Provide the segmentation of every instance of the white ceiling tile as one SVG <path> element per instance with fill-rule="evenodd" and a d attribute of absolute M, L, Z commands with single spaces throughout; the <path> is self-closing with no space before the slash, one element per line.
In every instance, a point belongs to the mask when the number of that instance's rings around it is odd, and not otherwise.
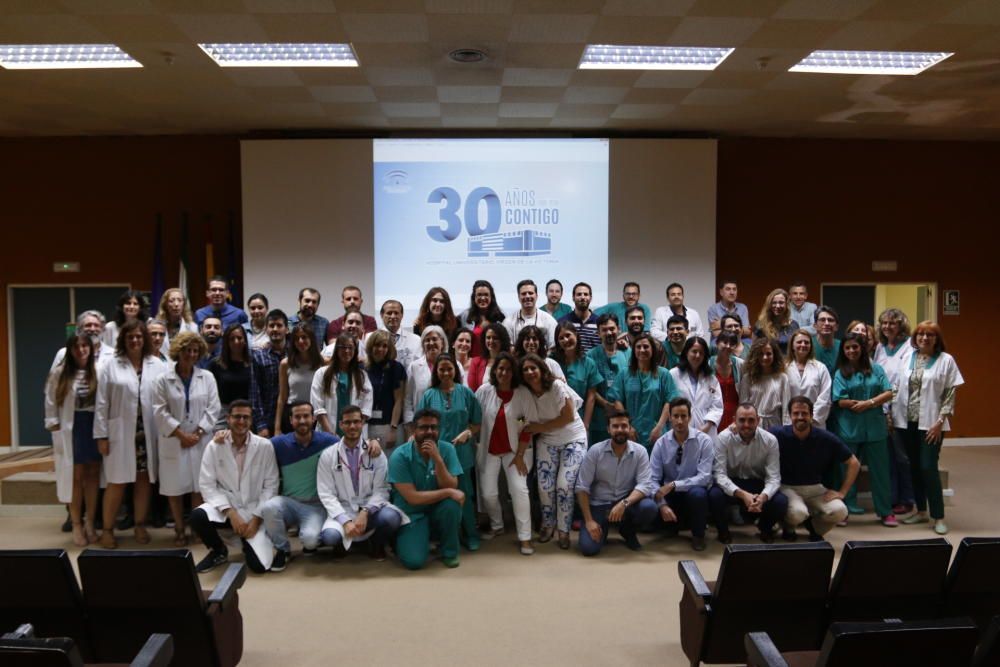
<path fill-rule="evenodd" d="M 440 116 L 440 105 L 435 102 L 421 102 L 419 103 L 382 103 L 381 107 L 385 115 L 389 118 L 436 118 Z"/>
<path fill-rule="evenodd" d="M 517 68 L 504 68 L 502 82 L 503 86 L 564 86 L 568 84 L 575 70 L 567 69 Z"/>
<path fill-rule="evenodd" d="M 499 113 L 500 117 L 516 118 L 549 118 L 554 115 L 558 107 L 558 103 L 510 103 L 500 102 Z"/>
<path fill-rule="evenodd" d="M 437 86 L 438 100 L 443 103 L 484 103 L 499 102 L 500 98 L 500 86 Z"/>
<path fill-rule="evenodd" d="M 586 43 L 592 28 L 596 21 L 596 16 L 578 15 L 516 14 L 513 18 L 509 39 L 513 42 L 554 43 Z"/>
<path fill-rule="evenodd" d="M 342 14 L 341 19 L 351 42 L 425 42 L 429 39 L 427 16 L 419 14 Z"/>

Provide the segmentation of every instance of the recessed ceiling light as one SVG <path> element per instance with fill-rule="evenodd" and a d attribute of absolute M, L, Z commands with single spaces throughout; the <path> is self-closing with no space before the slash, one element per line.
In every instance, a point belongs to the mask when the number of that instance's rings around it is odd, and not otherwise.
<path fill-rule="evenodd" d="M 587 45 L 579 65 L 579 69 L 630 69 L 673 70 L 713 70 L 733 52 L 733 48 L 623 45 Z"/>
<path fill-rule="evenodd" d="M 0 67 L 8 69 L 87 69 L 110 68 L 134 68 L 143 66 L 115 44 L 0 44 Z"/>
<path fill-rule="evenodd" d="M 462 48 L 453 50 L 449 54 L 449 58 L 455 62 L 464 64 L 481 62 L 485 60 L 487 56 L 483 50 L 472 48 Z"/>
<path fill-rule="evenodd" d="M 954 54 L 946 52 L 902 52 L 880 51 L 845 51 L 817 50 L 788 70 L 794 72 L 849 74 L 901 75 L 915 75 L 939 63 Z"/>
<path fill-rule="evenodd" d="M 202 43 L 198 46 L 221 67 L 356 67 L 360 65 L 350 44 L 342 43 Z"/>

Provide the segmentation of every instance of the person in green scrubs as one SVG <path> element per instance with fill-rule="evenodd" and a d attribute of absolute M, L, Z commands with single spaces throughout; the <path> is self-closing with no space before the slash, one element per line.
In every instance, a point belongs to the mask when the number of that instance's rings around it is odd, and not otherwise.
<path fill-rule="evenodd" d="M 635 282 L 626 282 L 623 288 L 622 296 L 623 301 L 610 303 L 595 310 L 595 315 L 614 314 L 620 327 L 626 322 L 626 315 L 629 309 L 637 306 L 642 309 L 644 318 L 644 326 L 643 330 L 649 332 L 652 321 L 652 313 L 647 305 L 639 302 L 641 294 L 639 284 Z"/>
<path fill-rule="evenodd" d="M 392 485 L 392 503 L 412 520 L 397 532 L 395 551 L 404 567 L 411 570 L 421 569 L 427 561 L 432 536 L 438 540 L 443 564 L 450 568 L 459 567 L 459 533 L 463 504 L 475 502 L 458 488 L 458 479 L 463 473 L 454 445 L 439 438 L 441 415 L 432 410 L 418 410 L 414 416 L 414 436 L 394 450 L 389 462 L 388 480 Z"/>
<path fill-rule="evenodd" d="M 565 374 L 567 384 L 584 400 L 584 404 L 578 412 L 585 426 L 589 430 L 592 419 L 597 390 L 606 382 L 592 359 L 582 354 L 576 328 L 571 322 L 561 322 L 555 331 L 556 345 L 551 357 L 557 361 Z"/>
<path fill-rule="evenodd" d="M 837 362 L 837 369 L 833 381 L 833 400 L 840 409 L 836 425 L 836 433 L 868 468 L 874 507 L 883 524 L 888 527 L 896 527 L 898 523 L 892 509 L 887 440 L 887 426 L 882 406 L 892 400 L 892 388 L 882 366 L 871 362 L 867 349 L 867 336 L 850 332 L 843 340 Z M 860 514 L 864 511 L 856 505 L 856 488 L 852 487 L 845 499 L 850 514 Z"/>
<path fill-rule="evenodd" d="M 654 442 L 662 435 L 669 417 L 669 402 L 680 395 L 668 371 L 660 366 L 657 357 L 657 343 L 650 334 L 644 333 L 637 337 L 633 344 L 631 359 L 627 370 L 620 372 L 608 392 L 608 399 L 613 402 L 618 410 L 628 412 L 632 417 L 632 425 L 636 433 L 636 441 L 650 451 Z"/>
<path fill-rule="evenodd" d="M 816 333 L 813 337 L 813 347 L 816 359 L 825 365 L 830 373 L 831 377 L 835 376 L 841 345 L 841 340 L 835 337 L 838 329 L 838 316 L 835 310 L 828 306 L 821 306 L 817 309 L 815 325 Z"/>
<path fill-rule="evenodd" d="M 673 315 L 667 321 L 667 337 L 664 342 L 663 347 L 665 354 L 664 367 L 669 370 L 677 366 L 681 360 L 683 350 L 688 338 L 689 329 L 687 320 L 683 316 L 677 315 Z"/>
<path fill-rule="evenodd" d="M 431 380 L 431 387 L 424 392 L 417 406 L 418 410 L 433 410 L 440 414 L 440 438 L 454 444 L 462 469 L 458 488 L 470 499 L 475 498 L 474 482 L 476 453 L 475 449 L 482 418 L 482 410 L 473 392 L 461 382 L 461 369 L 449 354 L 442 354 L 435 360 Z M 466 502 L 462 509 L 462 523 L 463 543 L 471 552 L 480 549 L 480 537 L 477 528 L 475 502 Z"/>
<path fill-rule="evenodd" d="M 591 348 L 585 355 L 591 359 L 604 380 L 603 384 L 597 387 L 595 395 L 595 404 L 589 428 L 589 443 L 601 442 L 610 438 L 608 431 L 606 414 L 615 408 L 612 402 L 607 399 L 607 393 L 620 372 L 627 369 L 631 351 L 618 350 L 617 343 L 619 324 L 615 316 L 611 314 L 604 314 L 597 318 L 597 324 L 601 345 Z"/>

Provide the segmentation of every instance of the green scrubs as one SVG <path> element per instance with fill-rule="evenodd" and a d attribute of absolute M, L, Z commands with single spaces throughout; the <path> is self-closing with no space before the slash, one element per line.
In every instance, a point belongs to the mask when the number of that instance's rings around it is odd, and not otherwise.
<path fill-rule="evenodd" d="M 812 339 L 812 344 L 816 360 L 822 363 L 827 367 L 831 378 L 835 376 L 837 369 L 836 364 L 842 341 L 835 338 L 834 343 L 831 349 L 826 349 L 821 345 L 817 336 L 813 334 Z M 836 426 L 837 418 L 841 411 L 834 399 L 826 424 L 827 430 L 837 433 L 837 428 Z"/>
<path fill-rule="evenodd" d="M 592 388 L 599 391 L 601 387 L 605 384 L 605 380 L 592 359 L 584 356 L 567 366 L 562 366 L 568 385 L 584 400 L 584 404 L 578 411 L 580 418 L 584 418 L 587 391 Z"/>
<path fill-rule="evenodd" d="M 874 506 L 877 514 L 882 517 L 892 514 L 889 454 L 887 446 L 887 427 L 885 415 L 880 406 L 858 413 L 843 409 L 839 411 L 835 432 L 868 468 Z M 847 378 L 838 370 L 834 375 L 832 396 L 834 403 L 844 399 L 866 401 L 892 389 L 882 366 L 872 363 L 872 373 L 866 375 L 857 371 Z M 850 508 L 857 508 L 856 489 L 853 485 L 844 501 Z M 842 475 L 845 468 L 842 464 Z"/>
<path fill-rule="evenodd" d="M 679 395 L 670 373 L 661 367 L 657 367 L 655 376 L 651 373 L 637 371 L 634 375 L 628 368 L 619 373 L 608 392 L 608 400 L 621 402 L 631 417 L 631 423 L 637 434 L 637 441 L 650 451 L 654 443 L 650 441 L 650 434 L 662 414 L 663 406 Z"/>
<path fill-rule="evenodd" d="M 417 409 L 432 409 L 441 414 L 439 438 L 454 443 L 454 438 L 472 424 L 481 424 L 482 418 L 481 407 L 473 392 L 466 385 L 455 385 L 449 395 L 438 388 L 431 387 L 424 392 Z M 472 550 L 478 549 L 480 541 L 477 527 L 475 502 L 474 469 L 476 457 L 475 449 L 478 438 L 474 436 L 455 447 L 462 469 L 458 482 L 458 488 L 463 491 L 470 500 L 462 505 L 462 529 L 465 535 L 467 546 Z"/>
<path fill-rule="evenodd" d="M 623 300 L 619 302 L 611 303 L 594 310 L 594 315 L 599 316 L 607 313 L 615 315 L 618 321 L 618 326 L 621 331 L 627 331 L 626 313 L 631 307 L 627 306 Z M 648 306 L 640 302 L 635 305 L 642 309 L 644 316 L 644 331 L 649 332 L 652 320 L 652 314 Z"/>
<path fill-rule="evenodd" d="M 615 379 L 621 371 L 626 370 L 628 366 L 630 352 L 618 350 L 609 358 L 601 345 L 589 350 L 585 356 L 594 362 L 595 367 L 603 380 L 602 384 L 597 387 L 597 393 L 603 398 L 607 399 L 607 394 Z M 610 435 L 607 430 L 607 419 L 605 410 L 601 405 L 595 404 L 589 431 L 589 443 L 594 444 L 609 439 Z"/>
<path fill-rule="evenodd" d="M 336 434 L 342 438 L 344 434 L 339 425 L 340 415 L 344 408 L 352 404 L 350 399 L 352 386 L 350 376 L 345 372 L 339 372 L 337 376 L 336 396 L 337 398 L 338 414 L 333 416 L 334 423 L 336 424 Z"/>
<path fill-rule="evenodd" d="M 459 503 L 451 499 L 446 499 L 430 505 L 410 505 L 393 486 L 392 503 L 408 515 L 411 522 L 401 527 L 396 536 L 396 552 L 404 566 L 412 570 L 422 568 L 428 558 L 430 542 L 432 535 L 439 539 L 441 554 L 444 558 L 457 558 L 459 551 L 459 532 L 462 510 Z M 391 484 L 408 483 L 413 485 L 417 491 L 432 491 L 438 489 L 433 459 L 424 460 L 412 439 L 394 449 L 389 462 L 388 480 Z M 438 449 L 449 473 L 460 477 L 463 471 L 454 447 L 451 443 L 438 439 Z M 465 505 L 475 502 L 467 496 Z"/>
<path fill-rule="evenodd" d="M 574 311 L 573 308 L 567 304 L 563 303 L 559 303 L 554 312 L 549 312 L 547 305 L 541 309 L 550 315 L 558 322 L 563 317 Z"/>
<path fill-rule="evenodd" d="M 663 345 L 665 352 L 664 365 L 668 370 L 674 368 L 679 364 L 681 357 L 680 353 L 675 353 L 672 346 L 669 341 L 665 341 Z"/>

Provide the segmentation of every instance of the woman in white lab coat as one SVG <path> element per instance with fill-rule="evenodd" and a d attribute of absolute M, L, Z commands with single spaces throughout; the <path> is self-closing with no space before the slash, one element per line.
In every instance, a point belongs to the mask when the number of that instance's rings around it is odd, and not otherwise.
<path fill-rule="evenodd" d="M 157 378 L 166 371 L 167 366 L 157 355 L 144 323 L 137 320 L 125 323 L 119 334 L 115 357 L 101 365 L 98 381 L 93 434 L 103 458 L 103 472 L 107 487 L 104 494 L 103 513 L 104 527 L 100 542 L 105 549 L 117 547 L 113 530 L 126 485 L 133 482 L 135 535 L 141 545 L 151 541 L 145 523 L 151 492 L 150 484 L 157 479 L 157 449 L 158 439 L 153 414 L 153 387 Z"/>
<path fill-rule="evenodd" d="M 815 359 L 811 333 L 804 329 L 799 329 L 790 337 L 787 349 L 788 361 L 785 371 L 789 385 L 789 392 L 792 397 L 805 396 L 813 401 L 813 424 L 817 427 L 825 429 L 832 405 L 832 379 L 826 366 Z"/>
<path fill-rule="evenodd" d="M 119 297 L 116 307 L 115 313 L 111 321 L 106 323 L 101 336 L 101 343 L 112 348 L 116 345 L 118 334 L 122 326 L 128 321 L 137 319 L 144 322 L 148 319 L 149 315 L 144 296 L 141 292 L 133 290 L 127 290 Z"/>
<path fill-rule="evenodd" d="M 893 307 L 885 310 L 880 314 L 877 321 L 879 333 L 873 361 L 881 366 L 885 372 L 894 391 L 898 391 L 903 367 L 909 364 L 914 349 L 910 341 L 911 325 L 907 315 L 902 310 Z M 900 515 L 910 514 L 915 503 L 910 465 L 902 438 L 893 426 L 892 403 L 886 405 L 887 417 L 889 421 L 889 444 L 892 499 L 895 514 Z"/>
<path fill-rule="evenodd" d="M 93 522 L 98 512 L 97 501 L 102 457 L 93 436 L 94 411 L 97 385 L 94 344 L 90 337 L 75 333 L 68 339 L 63 360 L 50 374 L 45 389 L 45 428 L 52 432 L 58 500 L 69 505 L 74 544 L 81 547 L 97 541 Z M 86 506 L 86 523 L 82 523 L 84 502 Z"/>
<path fill-rule="evenodd" d="M 678 364 L 670 372 L 677 390 L 691 402 L 691 415 L 690 426 L 708 434 L 715 442 L 718 437 L 718 426 L 723 416 L 723 400 L 721 387 L 715 373 L 709 363 L 709 345 L 702 337 L 693 337 L 687 339 L 682 350 Z"/>
<path fill-rule="evenodd" d="M 310 393 L 310 401 L 321 429 L 327 433 L 336 434 L 339 421 L 339 410 L 352 404 L 360 407 L 365 421 L 371 417 L 373 398 L 373 391 L 371 382 L 359 363 L 357 341 L 348 334 L 340 334 L 335 341 L 333 354 L 330 362 L 327 366 L 318 368 L 314 373 Z M 367 426 L 363 430 L 363 437 L 367 437 Z"/>
<path fill-rule="evenodd" d="M 431 385 L 431 371 L 438 355 L 448 352 L 449 348 L 448 342 L 443 329 L 435 324 L 424 327 L 420 335 L 421 344 L 424 354 L 410 363 L 407 369 L 407 381 L 403 415 L 403 422 L 408 425 L 413 421 L 413 416 L 423 394 Z"/>
<path fill-rule="evenodd" d="M 171 341 L 170 356 L 175 365 L 158 378 L 154 386 L 153 401 L 156 429 L 159 435 L 159 475 L 160 493 L 167 497 L 175 525 L 175 546 L 185 546 L 187 542 L 183 517 L 183 495 L 192 493 L 192 508 L 203 503 L 198 484 L 202 455 L 212 433 L 221 408 L 214 376 L 207 370 L 199 368 L 195 365 L 207 352 L 207 345 L 200 335 L 189 332 L 181 332 Z"/>

